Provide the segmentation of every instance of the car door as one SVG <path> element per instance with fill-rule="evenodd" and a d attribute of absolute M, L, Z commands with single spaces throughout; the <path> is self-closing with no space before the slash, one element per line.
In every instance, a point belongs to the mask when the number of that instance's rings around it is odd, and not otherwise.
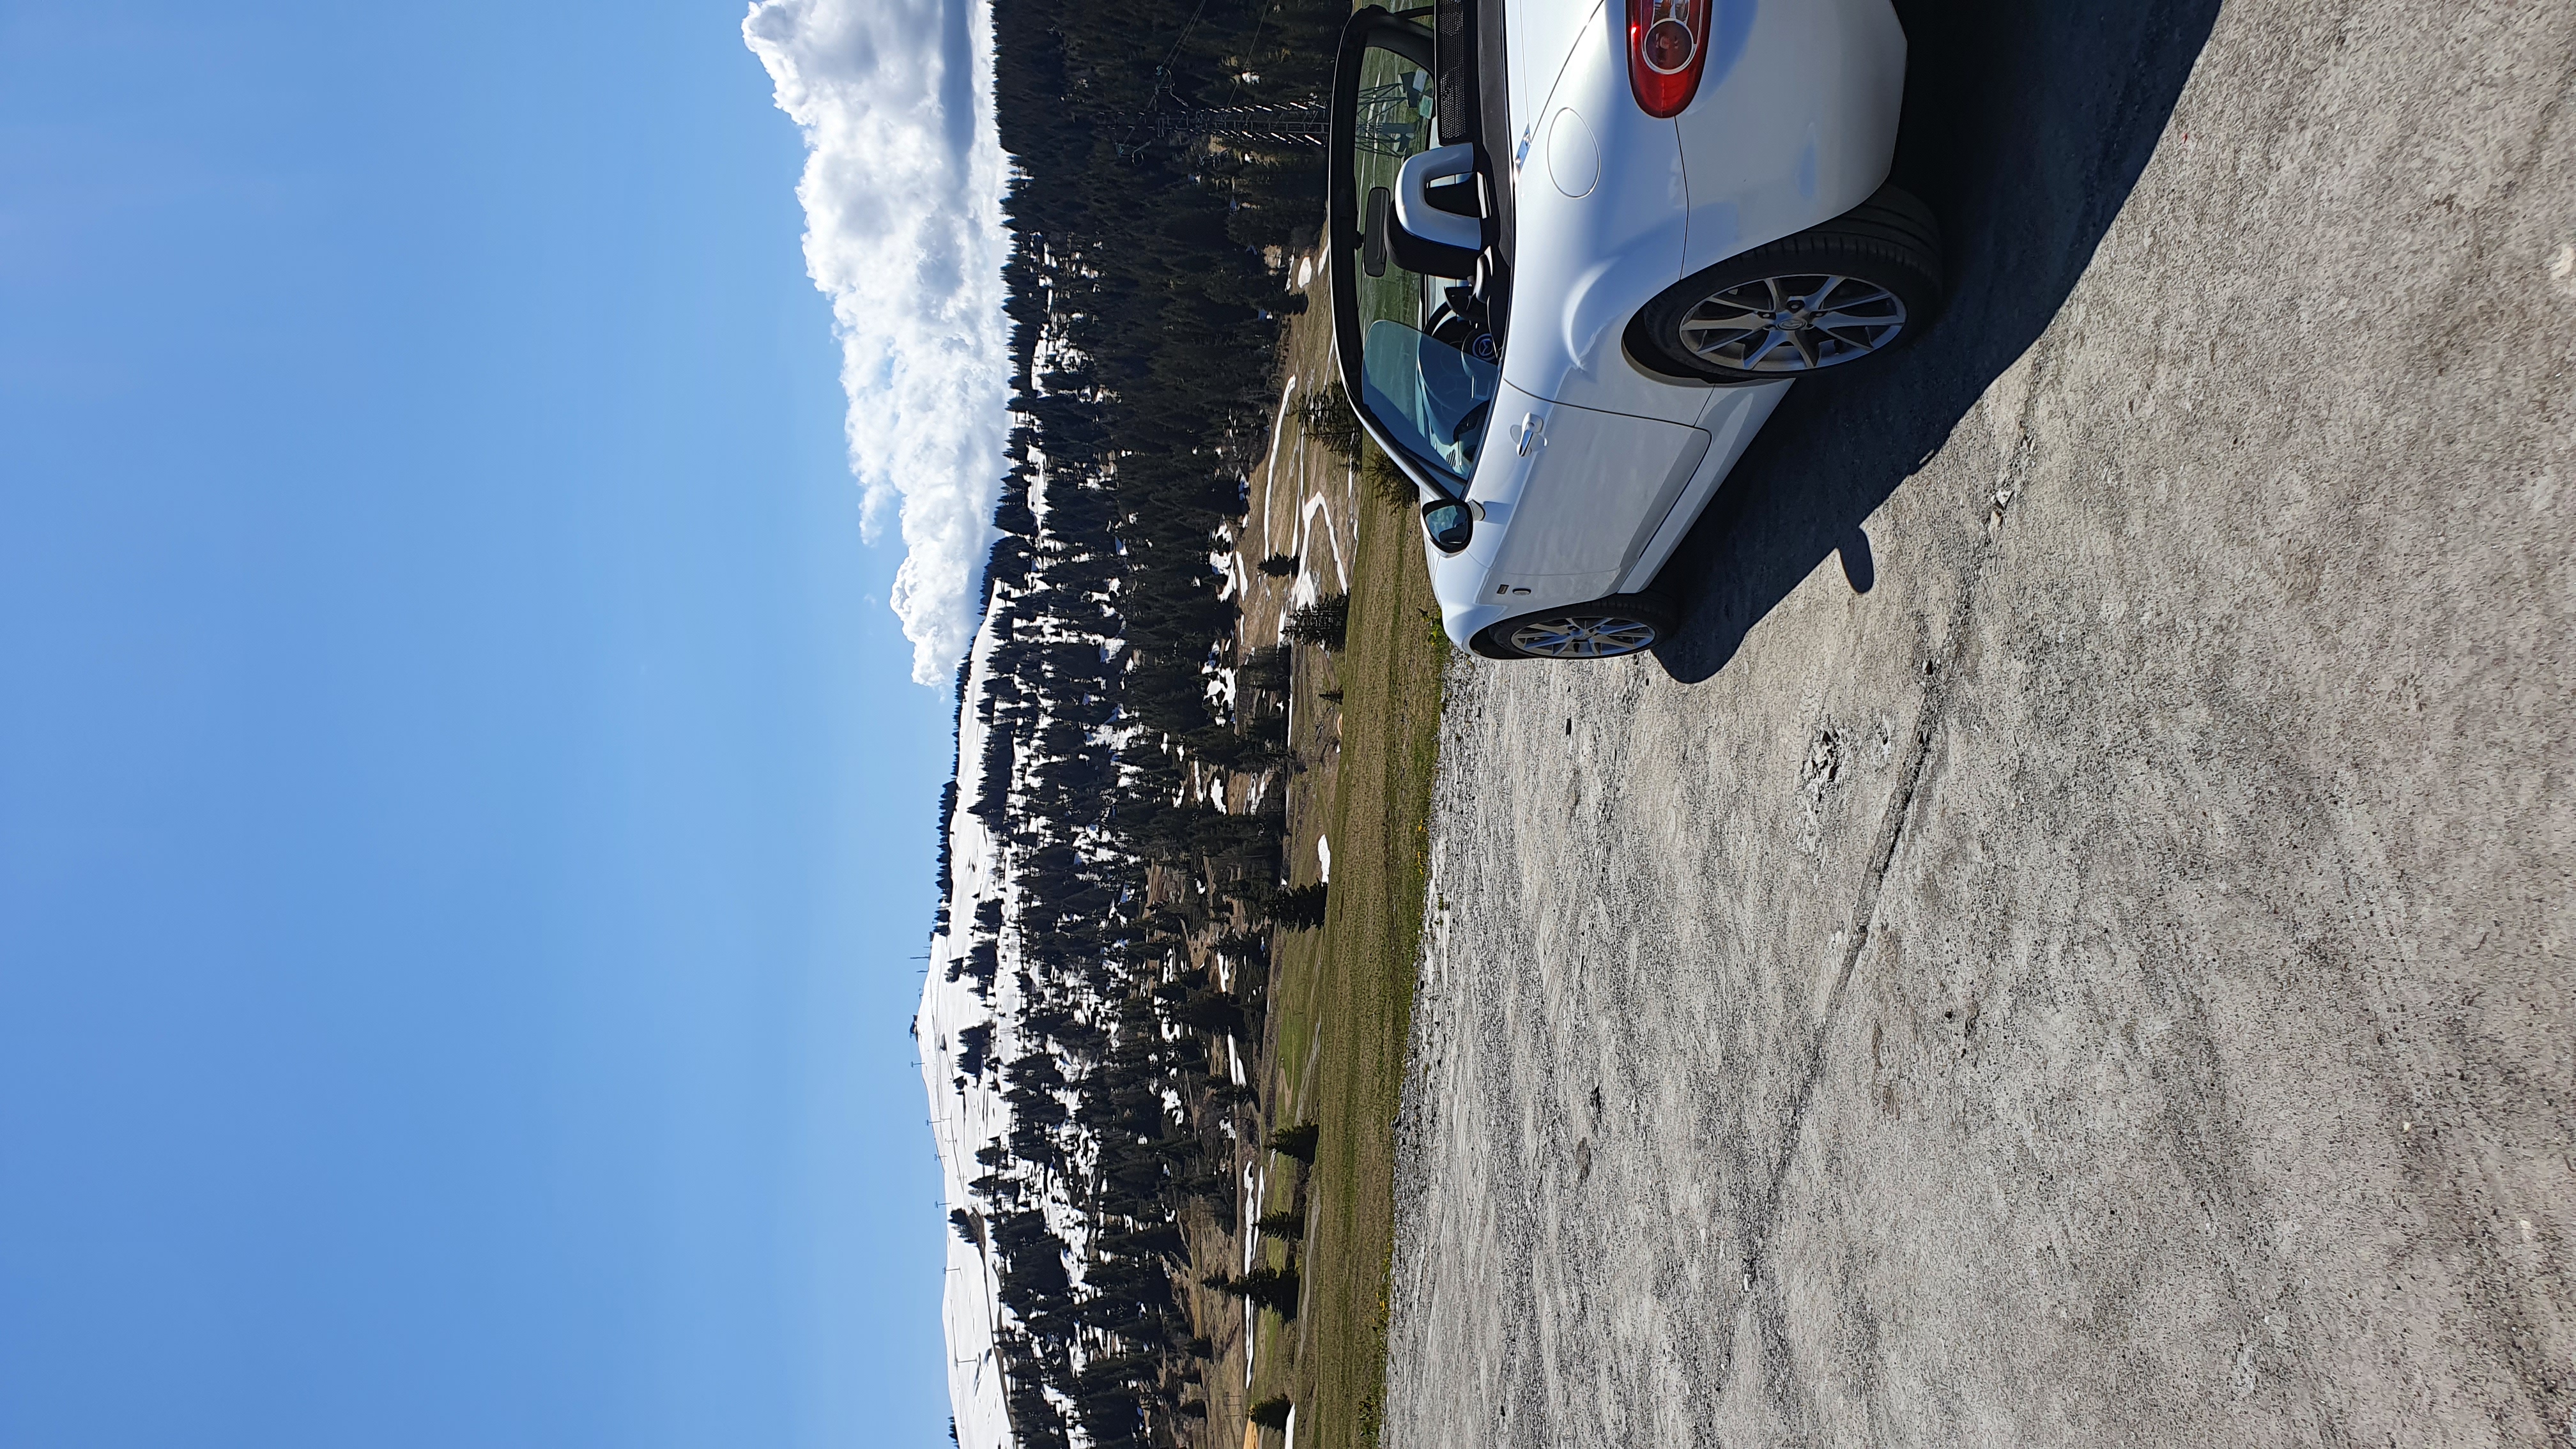
<path fill-rule="evenodd" d="M 1484 509 L 1491 587 L 1507 598 L 1515 588 L 1550 597 L 1609 593 L 1662 523 L 1710 448 L 1711 434 L 1687 425 L 1550 402 L 1504 383 L 1497 398 L 1484 456 L 1469 497 Z"/>

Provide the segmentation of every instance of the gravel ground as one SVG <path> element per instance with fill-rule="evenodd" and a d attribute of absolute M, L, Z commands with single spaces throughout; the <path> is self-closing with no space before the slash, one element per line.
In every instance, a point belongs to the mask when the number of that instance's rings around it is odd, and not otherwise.
<path fill-rule="evenodd" d="M 1675 570 L 1693 625 L 1659 656 L 1606 666 L 1458 665 L 1433 828 L 1434 898 L 1403 1120 L 1385 1445 L 2532 1444 L 2567 1441 L 2576 1412 L 2576 1044 L 2571 1044 L 2570 523 L 2576 480 L 2576 6 L 2292 1 L 2210 7 L 2001 5 L 1908 14 L 1915 56 L 1901 169 L 1951 227 L 1952 312 L 1881 374 L 1801 387 Z"/>

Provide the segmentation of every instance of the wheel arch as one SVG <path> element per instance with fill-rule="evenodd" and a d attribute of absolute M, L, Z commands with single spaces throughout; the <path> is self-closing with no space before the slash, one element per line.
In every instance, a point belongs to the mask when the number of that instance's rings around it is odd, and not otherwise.
<path fill-rule="evenodd" d="M 1622 344 L 1631 318 L 1672 284 L 1713 264 L 1830 220 L 1867 200 L 1890 175 L 1903 92 L 1905 39 L 1888 0 L 1822 0 L 1798 6 L 1715 0 L 1717 33 L 1740 28 L 1740 39 L 1718 51 L 1693 103 L 1671 121 L 1649 117 L 1634 103 L 1615 16 L 1589 27 L 1528 124 L 1528 151 L 1518 170 L 1513 319 L 1502 362 L 1505 380 L 1549 401 L 1688 423 L 1704 408 L 1706 383 L 1639 365 Z M 1583 119 L 1601 162 L 1596 186 L 1580 197 L 1561 194 L 1550 166 L 1553 129 L 1568 110 Z"/>
<path fill-rule="evenodd" d="M 1688 275 L 1834 218 L 1869 199 L 1891 176 L 1903 95 L 1907 42 L 1890 0 L 1817 0 L 1801 5 L 1755 5 L 1752 0 L 1716 0 L 1715 28 L 1722 38 L 1737 15 L 1746 33 L 1722 72 L 1705 77 L 1701 91 L 1676 120 L 1688 195 L 1688 220 L 1681 274 Z"/>

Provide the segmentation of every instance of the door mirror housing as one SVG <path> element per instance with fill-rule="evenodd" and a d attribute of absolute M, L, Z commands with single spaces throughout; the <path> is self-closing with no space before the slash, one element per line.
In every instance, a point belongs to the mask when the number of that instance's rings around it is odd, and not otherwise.
<path fill-rule="evenodd" d="M 1472 503 L 1457 498 L 1440 498 L 1425 504 L 1422 509 L 1423 527 L 1431 545 L 1445 555 L 1453 555 L 1465 549 L 1470 541 L 1478 511 Z"/>

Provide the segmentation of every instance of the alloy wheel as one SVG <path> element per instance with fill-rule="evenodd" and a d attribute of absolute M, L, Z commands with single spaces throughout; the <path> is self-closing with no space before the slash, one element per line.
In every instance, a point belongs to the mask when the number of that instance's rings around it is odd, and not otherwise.
<path fill-rule="evenodd" d="M 1809 372 L 1868 356 L 1896 342 L 1906 322 L 1905 304 L 1889 289 L 1853 276 L 1806 274 L 1767 277 L 1729 285 L 1704 299 L 1683 316 L 1678 328 L 1682 345 L 1701 361 L 1740 372 L 1790 374 Z"/>
<path fill-rule="evenodd" d="M 1512 648 L 1529 657 L 1575 659 L 1605 658 L 1634 653 L 1652 646 L 1660 633 L 1652 622 L 1624 616 L 1570 615 L 1529 620 L 1514 627 L 1508 639 Z"/>

